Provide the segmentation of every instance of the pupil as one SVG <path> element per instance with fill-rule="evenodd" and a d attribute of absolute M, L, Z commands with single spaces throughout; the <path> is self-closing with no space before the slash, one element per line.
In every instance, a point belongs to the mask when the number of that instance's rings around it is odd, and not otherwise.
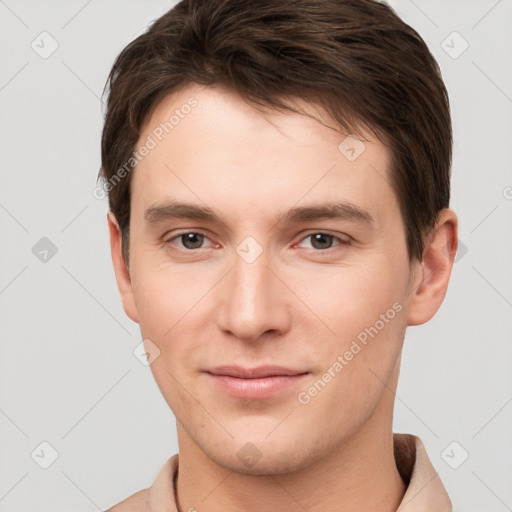
<path fill-rule="evenodd" d="M 330 244 L 331 241 L 332 243 L 332 235 L 331 235 L 319 233 L 314 235 L 313 236 L 313 240 L 312 245 L 317 249 L 322 249 L 329 248 Z M 320 246 L 316 246 L 318 241 Z M 325 247 L 325 243 L 327 243 L 327 247 Z M 323 243 L 324 245 L 321 244 Z"/>
<path fill-rule="evenodd" d="M 182 242 L 185 247 L 189 249 L 192 249 L 200 247 L 202 242 L 202 235 L 195 233 L 189 233 L 182 235 Z"/>

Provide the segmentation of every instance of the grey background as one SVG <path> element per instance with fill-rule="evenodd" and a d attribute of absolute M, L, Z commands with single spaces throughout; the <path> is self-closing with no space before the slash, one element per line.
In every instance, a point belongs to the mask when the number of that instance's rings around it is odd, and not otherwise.
<path fill-rule="evenodd" d="M 94 198 L 92 193 L 100 163 L 101 93 L 115 55 L 175 2 L 110 0 L 50 1 L 0 0 L 0 138 L 0 220 L 2 232 L 0 259 L 1 356 L 0 361 L 0 509 L 4 511 L 101 511 L 152 483 L 158 469 L 177 449 L 174 417 L 164 401 L 149 370 L 131 353 L 141 340 L 139 328 L 124 315 L 112 268 L 106 223 L 107 201 Z M 512 112 L 512 0 L 446 1 L 397 0 L 390 2 L 402 18 L 423 36 L 439 63 L 450 94 L 455 142 L 454 147 L 452 205 L 459 215 L 462 248 L 455 265 L 449 291 L 441 310 L 429 324 L 408 329 L 395 408 L 394 430 L 420 436 L 458 511 L 512 511 L 512 427 L 511 316 L 512 177 L 511 172 Z M 48 442 L 59 456 L 46 470 L 39 466 L 51 462 L 52 449 L 40 443 Z M 456 469 L 450 467 L 460 463 L 466 451 L 470 456 Z M 460 56 L 464 42 L 455 31 L 470 45 Z"/>

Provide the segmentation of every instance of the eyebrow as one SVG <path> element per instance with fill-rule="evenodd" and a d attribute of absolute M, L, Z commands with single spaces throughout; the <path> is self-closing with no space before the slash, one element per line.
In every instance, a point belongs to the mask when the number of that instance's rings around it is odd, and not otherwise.
<path fill-rule="evenodd" d="M 201 220 L 220 222 L 220 219 L 211 208 L 186 203 L 176 202 L 173 201 L 162 205 L 153 206 L 145 210 L 144 215 L 145 222 L 151 225 L 167 219 L 179 218 Z"/>
<path fill-rule="evenodd" d="M 282 222 L 289 223 L 298 223 L 306 221 L 325 219 L 353 220 L 372 225 L 374 220 L 369 211 L 354 204 L 347 201 L 338 200 L 322 203 L 317 203 L 305 206 L 297 206 L 280 213 L 276 216 L 276 223 Z M 179 218 L 184 219 L 201 220 L 225 224 L 217 214 L 209 207 L 173 201 L 165 204 L 153 206 L 145 210 L 144 214 L 144 218 L 147 224 L 151 225 L 159 223 L 160 221 Z"/>
<path fill-rule="evenodd" d="M 373 224 L 373 219 L 369 211 L 365 209 L 347 201 L 338 200 L 324 203 L 315 204 L 299 207 L 294 207 L 286 211 L 279 214 L 276 218 L 277 222 L 283 222 L 294 223 L 311 220 L 329 219 L 348 220 L 354 220 L 368 224 Z"/>

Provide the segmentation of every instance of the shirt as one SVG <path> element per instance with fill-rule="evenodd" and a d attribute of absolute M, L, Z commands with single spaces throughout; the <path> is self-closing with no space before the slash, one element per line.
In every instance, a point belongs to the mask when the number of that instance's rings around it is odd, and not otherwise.
<path fill-rule="evenodd" d="M 452 505 L 449 497 L 437 472 L 434 468 L 419 437 L 410 434 L 400 433 L 393 433 L 393 441 L 394 453 L 397 469 L 408 487 L 396 512 L 452 512 Z M 177 512 L 174 484 L 179 462 L 179 454 L 175 454 L 165 462 L 158 473 L 154 482 L 150 488 L 142 490 L 132 495 L 105 512 Z"/>

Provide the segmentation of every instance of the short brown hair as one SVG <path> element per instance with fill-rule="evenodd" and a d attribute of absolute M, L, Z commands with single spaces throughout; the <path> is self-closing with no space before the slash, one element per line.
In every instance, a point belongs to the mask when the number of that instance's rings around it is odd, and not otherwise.
<path fill-rule="evenodd" d="M 425 236 L 436 223 L 438 213 L 449 205 L 452 149 L 452 132 L 448 95 L 437 63 L 419 34 L 399 18 L 390 6 L 376 0 L 259 0 L 255 2 L 235 0 L 182 0 L 119 53 L 107 80 L 109 92 L 101 145 L 102 164 L 99 175 L 112 185 L 108 191 L 109 205 L 120 226 L 124 259 L 128 262 L 131 184 L 131 172 L 114 184 L 111 178 L 129 162 L 142 130 L 158 103 L 166 96 L 191 83 L 207 85 L 222 84 L 253 104 L 284 111 L 298 111 L 285 99 L 302 98 L 320 106 L 348 133 L 358 134 L 360 125 L 366 127 L 391 151 L 390 179 L 400 204 L 410 261 L 422 258 Z"/>

